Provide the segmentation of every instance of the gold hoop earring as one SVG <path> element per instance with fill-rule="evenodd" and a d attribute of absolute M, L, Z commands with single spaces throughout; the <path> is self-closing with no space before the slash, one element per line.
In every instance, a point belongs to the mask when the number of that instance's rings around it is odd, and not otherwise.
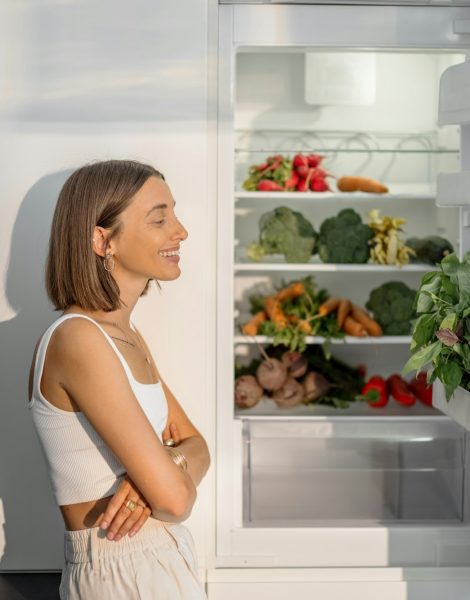
<path fill-rule="evenodd" d="M 106 253 L 105 257 L 103 260 L 103 264 L 106 271 L 111 273 L 114 269 L 115 265 L 115 262 L 112 253 L 108 252 L 110 253 Z"/>

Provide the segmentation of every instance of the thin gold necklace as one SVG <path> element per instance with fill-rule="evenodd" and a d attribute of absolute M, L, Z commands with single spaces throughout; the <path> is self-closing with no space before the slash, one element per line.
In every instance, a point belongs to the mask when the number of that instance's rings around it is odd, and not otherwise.
<path fill-rule="evenodd" d="M 135 348 L 136 344 L 128 340 L 127 337 L 126 332 L 119 326 L 117 322 L 100 322 L 103 323 L 109 324 L 113 325 L 119 329 L 124 334 L 125 338 L 125 339 L 118 337 L 109 335 L 113 339 L 115 339 L 124 342 Z M 139 342 L 139 346 L 142 350 L 144 354 L 146 363 L 150 366 L 151 365 L 151 361 L 144 348 L 140 341 L 138 334 L 136 334 Z"/>

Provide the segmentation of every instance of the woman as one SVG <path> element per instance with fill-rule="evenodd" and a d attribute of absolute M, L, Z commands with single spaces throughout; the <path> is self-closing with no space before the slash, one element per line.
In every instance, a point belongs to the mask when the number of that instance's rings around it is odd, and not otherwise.
<path fill-rule="evenodd" d="M 207 598 L 197 577 L 194 543 L 190 532 L 181 524 L 190 514 L 196 498 L 196 488 L 208 470 L 210 460 L 207 445 L 160 376 L 145 341 L 129 319 L 139 297 L 145 294 L 152 279 L 170 281 L 179 277 L 179 247 L 189 234 L 173 213 L 175 203 L 162 174 L 150 166 L 131 161 L 108 161 L 85 166 L 72 173 L 61 190 L 53 219 L 46 273 L 46 288 L 54 307 L 64 312 L 44 333 L 37 344 L 30 375 L 30 408 L 50 472 L 53 490 L 65 523 L 65 568 L 61 576 L 60 597 L 69 600 L 193 599 Z"/>

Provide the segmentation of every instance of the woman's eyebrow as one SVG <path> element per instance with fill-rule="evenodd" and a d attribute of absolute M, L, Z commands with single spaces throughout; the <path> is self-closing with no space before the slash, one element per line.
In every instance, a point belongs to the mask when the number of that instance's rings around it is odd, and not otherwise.
<path fill-rule="evenodd" d="M 165 209 L 169 206 L 165 203 L 161 204 L 154 205 L 147 213 L 146 216 L 147 218 L 153 211 L 161 209 Z M 173 208 L 175 207 L 176 203 L 174 200 Z"/>

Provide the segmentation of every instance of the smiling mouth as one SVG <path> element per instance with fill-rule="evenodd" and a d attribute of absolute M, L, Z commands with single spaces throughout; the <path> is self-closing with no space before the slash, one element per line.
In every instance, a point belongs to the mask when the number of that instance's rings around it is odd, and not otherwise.
<path fill-rule="evenodd" d="M 159 252 L 159 254 L 160 256 L 168 258 L 168 257 L 172 257 L 176 256 L 179 257 L 180 253 L 180 251 L 179 250 L 175 250 L 173 251 L 163 251 Z"/>

